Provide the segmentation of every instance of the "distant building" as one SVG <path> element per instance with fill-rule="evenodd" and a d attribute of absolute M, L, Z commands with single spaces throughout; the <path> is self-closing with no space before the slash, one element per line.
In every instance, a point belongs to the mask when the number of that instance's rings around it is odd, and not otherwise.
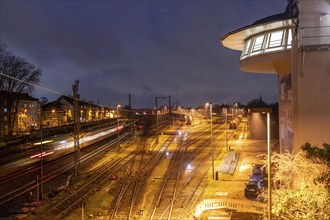
<path fill-rule="evenodd" d="M 256 73 L 269 74 L 275 73 L 279 75 L 279 117 L 280 147 L 281 153 L 287 150 L 290 152 L 299 151 L 299 147 L 306 142 L 319 146 L 325 143 L 330 143 L 330 0 L 289 0 L 285 13 L 270 16 L 257 21 L 250 25 L 238 29 L 227 34 L 221 38 L 221 43 L 228 48 L 241 51 L 240 64 L 240 69 L 243 71 Z"/>
<path fill-rule="evenodd" d="M 43 105 L 42 106 L 42 120 L 43 126 L 47 128 L 52 127 L 60 127 L 68 123 L 67 120 L 67 113 L 64 109 L 63 111 L 62 105 L 60 102 L 56 101 L 52 102 L 49 102 Z"/>
<path fill-rule="evenodd" d="M 73 114 L 74 110 L 73 103 L 73 98 L 68 96 L 65 96 L 61 95 L 56 101 L 58 103 L 60 103 L 61 107 L 61 108 L 66 116 L 66 123 L 73 123 Z"/>
<path fill-rule="evenodd" d="M 10 93 L 6 91 L 0 91 L 0 138 L 6 136 L 28 134 L 34 130 L 39 130 L 40 128 L 41 120 L 44 128 L 59 127 L 70 124 L 73 124 L 73 115 L 74 111 L 73 102 L 73 97 L 61 95 L 56 101 L 46 103 L 41 105 L 38 99 L 32 97 L 26 93 Z M 113 118 L 114 118 L 114 109 L 97 105 L 89 101 L 80 101 L 80 106 L 79 114 L 80 122 L 91 122 Z"/>
<path fill-rule="evenodd" d="M 3 137 L 7 135 L 15 135 L 24 134 L 28 133 L 40 125 L 40 104 L 38 100 L 32 97 L 26 93 L 11 93 L 4 91 L 0 91 L 0 107 L 1 111 L 0 116 L 0 137 Z"/>
<path fill-rule="evenodd" d="M 113 116 L 111 109 L 107 107 L 104 107 L 94 104 L 90 101 L 80 101 L 80 121 L 83 122 L 88 122 L 95 121 L 112 118 Z M 66 123 L 73 123 L 73 111 L 74 113 L 73 104 L 73 97 L 67 96 L 63 96 L 62 94 L 55 102 L 60 103 L 61 107 L 64 112 L 65 117 L 64 119 Z"/>

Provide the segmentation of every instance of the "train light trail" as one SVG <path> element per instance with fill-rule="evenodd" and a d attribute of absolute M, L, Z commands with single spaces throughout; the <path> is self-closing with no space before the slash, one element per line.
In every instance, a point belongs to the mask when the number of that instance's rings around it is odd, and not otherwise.
<path fill-rule="evenodd" d="M 45 140 L 47 141 L 38 142 L 34 143 L 34 146 L 41 145 L 41 144 L 45 144 L 53 142 L 53 140 Z"/>
<path fill-rule="evenodd" d="M 30 156 L 30 158 L 31 158 L 40 157 L 38 158 L 45 157 L 46 156 L 55 153 L 52 151 L 50 152 L 44 152 L 40 153 Z"/>

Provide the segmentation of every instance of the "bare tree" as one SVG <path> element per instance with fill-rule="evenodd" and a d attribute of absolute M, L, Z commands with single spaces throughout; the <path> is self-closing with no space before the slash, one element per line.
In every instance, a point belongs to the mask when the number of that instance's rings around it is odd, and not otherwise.
<path fill-rule="evenodd" d="M 39 83 L 41 74 L 41 69 L 38 68 L 24 59 L 14 55 L 9 51 L 6 45 L 2 44 L 0 46 L 0 91 L 6 92 L 6 104 L 8 111 L 8 132 L 10 136 L 13 132 L 13 126 L 15 122 L 17 115 L 17 109 L 19 104 L 19 100 L 15 94 L 20 93 L 31 93 L 34 89 L 34 85 Z M 0 120 L 3 120 L 3 117 L 0 117 Z M 2 125 L 5 122 L 1 121 Z"/>

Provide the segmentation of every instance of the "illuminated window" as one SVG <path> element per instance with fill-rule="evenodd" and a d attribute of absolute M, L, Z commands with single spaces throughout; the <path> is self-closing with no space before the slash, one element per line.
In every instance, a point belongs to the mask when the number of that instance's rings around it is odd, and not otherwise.
<path fill-rule="evenodd" d="M 287 44 L 287 48 L 291 48 L 292 42 L 292 29 L 289 29 L 288 32 Z"/>
<path fill-rule="evenodd" d="M 254 52 L 256 51 L 260 51 L 262 48 L 263 41 L 264 39 L 264 35 L 260 35 L 262 36 L 259 36 L 254 39 L 254 43 L 252 51 Z"/>
<path fill-rule="evenodd" d="M 265 49 L 265 52 L 270 52 L 274 51 L 283 50 L 284 49 L 283 44 L 283 39 L 285 35 L 285 31 L 283 30 L 279 30 L 281 31 L 277 31 L 269 33 L 268 34 L 268 40 L 267 45 Z M 286 44 L 284 43 L 284 46 Z M 285 39 L 284 40 L 285 43 Z"/>
<path fill-rule="evenodd" d="M 247 55 L 250 50 L 251 43 L 251 39 L 247 40 L 249 41 L 246 41 L 244 49 L 242 55 L 243 53 L 243 56 Z"/>
<path fill-rule="evenodd" d="M 241 55 L 241 60 L 242 60 L 248 57 L 265 53 L 280 51 L 284 50 L 289 49 L 291 48 L 292 34 L 292 29 L 284 29 L 280 30 L 273 30 L 273 32 L 268 32 L 262 35 L 254 36 L 250 39 L 245 42 L 244 48 Z"/>
<path fill-rule="evenodd" d="M 270 32 L 269 48 L 276 47 L 278 47 L 282 45 L 282 42 L 284 31 L 279 31 L 271 33 Z"/>

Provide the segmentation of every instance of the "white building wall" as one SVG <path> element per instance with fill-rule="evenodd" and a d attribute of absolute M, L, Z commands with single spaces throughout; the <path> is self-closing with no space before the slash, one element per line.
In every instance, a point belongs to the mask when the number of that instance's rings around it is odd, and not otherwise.
<path fill-rule="evenodd" d="M 320 146 L 324 143 L 330 143 L 330 62 L 330 50 L 325 51 L 299 51 L 297 58 L 297 65 L 296 71 L 293 72 L 294 88 L 294 97 L 295 99 L 293 109 L 294 121 L 294 148 L 297 150 L 304 143 L 309 142 L 313 145 L 318 145 Z"/>
<path fill-rule="evenodd" d="M 299 0 L 299 19 L 298 37 L 292 49 L 293 110 L 293 147 L 295 152 L 299 151 L 300 146 L 308 141 L 313 145 L 320 146 L 324 143 L 330 143 L 330 33 L 330 25 L 329 21 L 330 13 L 330 0 Z"/>

